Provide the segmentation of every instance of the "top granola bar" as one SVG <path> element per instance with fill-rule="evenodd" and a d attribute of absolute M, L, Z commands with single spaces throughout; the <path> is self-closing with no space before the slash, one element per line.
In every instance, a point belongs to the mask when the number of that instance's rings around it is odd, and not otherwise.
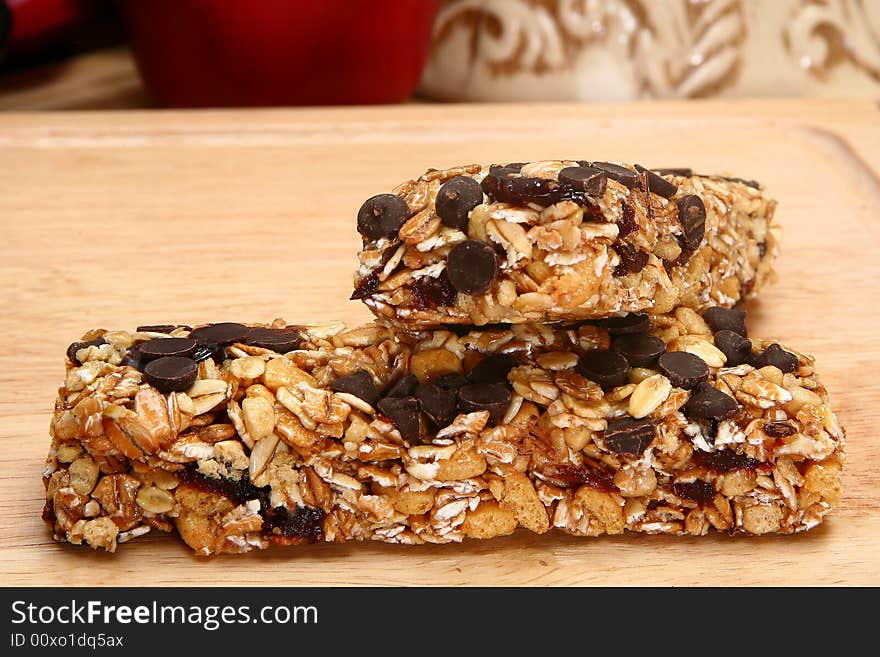
<path fill-rule="evenodd" d="M 361 299 L 382 322 L 412 327 L 430 327 L 445 324 L 472 324 L 542 322 L 594 319 L 627 312 L 667 313 L 680 305 L 698 310 L 711 306 L 731 306 L 751 295 L 772 278 L 772 263 L 777 253 L 778 229 L 772 222 L 776 201 L 766 198 L 759 183 L 737 178 L 693 174 L 689 169 L 648 170 L 644 167 L 585 161 L 544 161 L 490 166 L 472 165 L 433 171 L 365 201 L 358 214 L 358 230 L 363 239 L 352 299 Z"/>

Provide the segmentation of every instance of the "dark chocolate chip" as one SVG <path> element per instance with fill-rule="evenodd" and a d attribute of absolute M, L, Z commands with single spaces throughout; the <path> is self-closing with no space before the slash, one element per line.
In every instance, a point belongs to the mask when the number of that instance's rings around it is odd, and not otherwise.
<path fill-rule="evenodd" d="M 366 370 L 359 370 L 353 374 L 339 378 L 333 381 L 330 386 L 332 391 L 349 393 L 373 406 L 375 406 L 379 398 L 379 394 L 372 377 Z"/>
<path fill-rule="evenodd" d="M 727 418 L 735 414 L 739 406 L 735 399 L 724 393 L 707 383 L 703 382 L 698 385 L 695 391 L 684 406 L 684 413 L 689 419 L 696 420 L 715 419 L 719 420 Z"/>
<path fill-rule="evenodd" d="M 701 505 L 705 505 L 712 501 L 715 497 L 715 490 L 712 483 L 697 479 L 692 482 L 675 483 L 672 487 L 678 496 L 695 502 Z"/>
<path fill-rule="evenodd" d="M 228 322 L 218 323 L 194 329 L 188 336 L 201 344 L 214 344 L 222 346 L 226 346 L 235 343 L 245 342 L 244 341 L 251 329 L 243 324 Z"/>
<path fill-rule="evenodd" d="M 769 365 L 775 366 L 784 373 L 791 373 L 799 370 L 799 360 L 796 355 L 782 349 L 779 344 L 773 343 L 755 358 L 755 367 L 760 368 Z"/>
<path fill-rule="evenodd" d="M 418 379 L 412 374 L 408 374 L 400 378 L 400 379 L 384 393 L 385 397 L 395 398 L 410 397 L 414 395 L 418 384 Z"/>
<path fill-rule="evenodd" d="M 724 330 L 732 331 L 744 337 L 748 335 L 745 322 L 746 316 L 746 312 L 742 310 L 733 309 L 721 307 L 712 307 L 705 310 L 701 315 L 713 332 Z"/>
<path fill-rule="evenodd" d="M 493 190 L 490 194 L 495 201 L 514 204 L 534 204 L 544 207 L 552 205 L 564 199 L 566 192 L 565 187 L 556 180 L 541 178 L 504 177 L 495 179 L 497 182 L 490 185 Z"/>
<path fill-rule="evenodd" d="M 610 317 L 603 319 L 598 322 L 599 327 L 605 329 L 612 335 L 623 335 L 641 333 L 647 332 L 651 327 L 650 319 L 647 314 L 637 313 L 630 313 L 626 315 Z"/>
<path fill-rule="evenodd" d="M 726 359 L 725 365 L 728 367 L 734 367 L 741 364 L 751 363 L 753 359 L 752 344 L 750 340 L 738 333 L 724 329 L 715 333 L 714 340 L 715 346 L 725 355 Z"/>
<path fill-rule="evenodd" d="M 656 427 L 649 419 L 636 419 L 627 417 L 616 420 L 610 420 L 603 434 L 603 441 L 607 448 L 618 454 L 625 454 L 634 456 L 641 455 L 647 448 L 653 440 L 656 434 Z"/>
<path fill-rule="evenodd" d="M 671 175 L 678 176 L 689 177 L 693 176 L 693 172 L 691 168 L 655 168 L 654 171 L 659 175 Z"/>
<path fill-rule="evenodd" d="M 141 343 L 138 347 L 141 354 L 141 358 L 145 363 L 161 357 L 170 356 L 178 356 L 191 359 L 198 346 L 197 342 L 190 338 L 170 337 L 168 338 L 158 338 Z"/>
<path fill-rule="evenodd" d="M 635 211 L 633 206 L 622 199 L 621 204 L 621 219 L 617 224 L 619 229 L 618 234 L 618 238 L 621 239 L 637 231 L 639 227 L 638 223 L 635 219 Z"/>
<path fill-rule="evenodd" d="M 443 388 L 435 384 L 423 384 L 418 386 L 416 396 L 420 402 L 422 411 L 431 419 L 438 428 L 444 427 L 451 423 L 456 417 L 456 406 L 457 396 L 455 391 Z"/>
<path fill-rule="evenodd" d="M 576 167 L 566 167 L 559 171 L 558 178 L 560 182 L 577 191 L 583 192 L 592 196 L 600 196 L 604 194 L 607 186 L 607 173 L 599 169 L 588 166 L 580 166 Z"/>
<path fill-rule="evenodd" d="M 705 233 L 706 210 L 702 200 L 697 195 L 684 195 L 677 200 L 678 216 L 683 232 L 682 240 L 685 247 L 691 250 L 697 249 L 703 240 Z"/>
<path fill-rule="evenodd" d="M 222 362 L 225 358 L 225 347 L 211 343 L 205 343 L 199 345 L 191 357 L 196 363 L 201 362 L 210 358 L 218 362 Z"/>
<path fill-rule="evenodd" d="M 607 162 L 593 162 L 592 167 L 600 169 L 606 172 L 608 177 L 624 185 L 629 188 L 637 188 L 640 184 L 640 177 L 638 173 L 620 165 Z"/>
<path fill-rule="evenodd" d="M 642 333 L 624 335 L 615 339 L 613 343 L 613 349 L 623 355 L 632 367 L 653 367 L 657 360 L 666 350 L 666 345 L 661 338 Z"/>
<path fill-rule="evenodd" d="M 467 232 L 469 212 L 483 202 L 483 191 L 478 182 L 472 178 L 463 176 L 456 176 L 443 184 L 438 191 L 435 202 L 435 210 L 444 225 Z"/>
<path fill-rule="evenodd" d="M 466 385 L 459 389 L 458 396 L 459 409 L 464 412 L 489 411 L 491 417 L 496 423 L 502 420 L 509 406 L 511 398 L 511 391 L 505 384 L 501 383 L 475 383 Z"/>
<path fill-rule="evenodd" d="M 627 384 L 630 367 L 626 358 L 617 352 L 606 350 L 594 349 L 588 351 L 580 357 L 576 369 L 578 373 L 596 383 L 606 390 Z"/>
<path fill-rule="evenodd" d="M 385 237 L 391 237 L 395 236 L 411 214 L 411 210 L 405 201 L 396 195 L 387 193 L 374 196 L 365 201 L 359 210 L 357 220 L 357 230 L 364 237 L 375 240 Z"/>
<path fill-rule="evenodd" d="M 183 391 L 189 388 L 196 380 L 198 373 L 198 366 L 192 359 L 178 356 L 167 356 L 158 358 L 147 364 L 144 369 L 144 376 L 147 382 L 161 392 L 166 393 L 174 391 Z"/>
<path fill-rule="evenodd" d="M 179 328 L 186 330 L 192 330 L 188 325 L 175 325 L 167 324 L 165 325 L 141 325 L 136 328 L 136 332 L 146 332 L 161 333 L 165 334 L 170 333 Z"/>
<path fill-rule="evenodd" d="M 456 372 L 451 372 L 439 376 L 434 383 L 440 387 L 449 390 L 456 391 L 469 383 L 468 379 L 461 374 Z"/>
<path fill-rule="evenodd" d="M 245 343 L 251 346 L 270 350 L 281 354 L 298 349 L 302 341 L 302 336 L 298 330 L 287 328 L 270 328 L 259 327 L 250 329 L 245 339 Z"/>
<path fill-rule="evenodd" d="M 507 382 L 507 377 L 510 371 L 516 364 L 516 360 L 512 355 L 503 353 L 496 353 L 488 356 L 483 359 L 471 370 L 468 377 L 472 383 L 490 383 Z"/>
<path fill-rule="evenodd" d="M 437 278 L 423 277 L 419 278 L 410 286 L 411 300 L 412 307 L 418 310 L 432 310 L 444 306 L 451 306 L 455 304 L 457 297 L 457 291 L 450 282 L 448 272 L 444 269 Z"/>
<path fill-rule="evenodd" d="M 492 165 L 488 174 L 483 179 L 480 184 L 481 188 L 486 195 L 493 197 L 497 191 L 501 179 L 508 178 L 518 177 L 520 172 L 521 166 L 506 166 Z"/>
<path fill-rule="evenodd" d="M 419 440 L 420 432 L 420 413 L 418 400 L 414 397 L 386 397 L 378 402 L 378 409 L 391 420 L 405 440 L 412 442 Z"/>
<path fill-rule="evenodd" d="M 498 266 L 496 254 L 493 247 L 483 242 L 475 240 L 466 240 L 456 245 L 450 252 L 447 258 L 447 270 L 450 282 L 457 291 L 472 295 L 484 293 L 489 289 L 498 272 Z"/>
<path fill-rule="evenodd" d="M 658 359 L 658 366 L 661 372 L 669 379 L 673 386 L 686 389 L 692 389 L 702 382 L 708 380 L 709 372 L 707 364 L 699 357 L 691 353 L 680 351 L 672 351 L 664 354 Z"/>
<path fill-rule="evenodd" d="M 615 242 L 611 246 L 619 256 L 620 261 L 614 270 L 613 275 L 618 277 L 640 272 L 647 265 L 649 258 L 648 253 L 624 242 Z"/>
<path fill-rule="evenodd" d="M 68 346 L 66 353 L 68 359 L 73 363 L 81 365 L 82 363 L 76 359 L 76 353 L 80 350 L 92 346 L 100 346 L 106 343 L 103 337 L 99 337 L 90 341 L 85 341 L 75 342 Z"/>
<path fill-rule="evenodd" d="M 502 165 L 490 165 L 490 173 L 496 174 L 502 170 L 509 170 L 514 173 L 519 173 L 525 164 L 526 163 L 520 162 L 515 162 Z"/>
<path fill-rule="evenodd" d="M 666 180 L 656 173 L 637 164 L 636 163 L 635 168 L 646 177 L 649 192 L 650 191 L 666 198 L 670 198 L 675 195 L 678 189 L 676 185 Z"/>
<path fill-rule="evenodd" d="M 126 352 L 121 363 L 121 366 L 127 366 L 142 371 L 143 363 L 139 350 L 135 347 L 131 347 Z"/>
<path fill-rule="evenodd" d="M 778 438 L 787 437 L 796 433 L 797 429 L 791 423 L 784 421 L 777 421 L 773 422 L 765 422 L 763 426 L 763 430 L 765 434 L 771 437 Z"/>

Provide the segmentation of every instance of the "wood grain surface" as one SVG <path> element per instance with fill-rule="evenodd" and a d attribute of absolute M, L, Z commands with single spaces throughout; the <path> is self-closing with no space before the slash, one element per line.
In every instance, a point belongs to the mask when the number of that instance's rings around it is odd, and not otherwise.
<path fill-rule="evenodd" d="M 0 576 L 4 585 L 284 584 L 289 585 L 725 585 L 880 584 L 880 465 L 875 410 L 880 401 L 880 303 L 876 300 L 880 263 L 880 110 L 865 101 L 759 101 L 616 105 L 405 106 L 392 108 L 174 113 L 157 112 L 0 115 L 0 285 L 3 311 L 0 320 Z M 280 316 L 292 322 L 368 321 L 368 311 L 348 298 L 359 240 L 353 221 L 362 200 L 426 169 L 476 161 L 514 161 L 555 157 L 638 161 L 649 166 L 693 166 L 697 171 L 730 173 L 763 181 L 779 202 L 778 218 L 785 230 L 778 283 L 750 305 L 752 334 L 777 337 L 814 356 L 849 436 L 843 502 L 822 526 L 801 536 L 764 538 L 625 536 L 585 539 L 556 534 L 536 536 L 522 530 L 510 537 L 454 545 L 408 547 L 368 543 L 307 546 L 200 560 L 173 536 L 150 535 L 109 554 L 52 542 L 39 517 L 44 498 L 40 476 L 48 443 L 47 428 L 67 344 L 91 327 L 128 328 L 144 323 L 270 320 Z"/>

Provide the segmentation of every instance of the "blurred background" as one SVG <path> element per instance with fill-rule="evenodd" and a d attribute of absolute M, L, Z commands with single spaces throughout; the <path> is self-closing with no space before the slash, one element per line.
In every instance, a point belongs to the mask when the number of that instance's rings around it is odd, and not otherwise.
<path fill-rule="evenodd" d="M 186 107 L 331 105 L 445 101 L 596 101 L 715 97 L 877 97 L 880 90 L 880 0 L 93 0 L 0 0 L 0 110 L 45 110 Z"/>

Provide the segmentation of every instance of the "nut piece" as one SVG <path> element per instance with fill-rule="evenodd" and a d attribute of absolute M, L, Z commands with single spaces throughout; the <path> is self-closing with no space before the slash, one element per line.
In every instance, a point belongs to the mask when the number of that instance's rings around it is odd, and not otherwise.
<path fill-rule="evenodd" d="M 482 501 L 475 510 L 468 512 L 462 525 L 462 530 L 466 537 L 484 539 L 504 535 L 508 535 L 514 532 L 517 526 L 517 520 L 513 511 L 502 507 L 496 501 Z"/>
<path fill-rule="evenodd" d="M 175 501 L 174 496 L 170 493 L 154 486 L 140 487 L 136 499 L 137 504 L 143 509 L 148 512 L 156 514 L 167 513 L 173 509 Z"/>
<path fill-rule="evenodd" d="M 709 367 L 715 368 L 719 368 L 724 366 L 726 362 L 726 357 L 723 352 L 708 341 L 708 336 L 685 335 L 668 342 L 668 351 L 684 351 L 700 357 Z"/>
<path fill-rule="evenodd" d="M 295 389 L 299 383 L 306 383 L 310 386 L 315 386 L 316 383 L 313 377 L 295 365 L 288 358 L 282 357 L 271 359 L 266 363 L 263 375 L 263 381 L 266 386 L 274 391 L 283 386 L 293 389 Z"/>
<path fill-rule="evenodd" d="M 661 374 L 655 374 L 640 382 L 630 396 L 628 407 L 628 412 L 633 418 L 640 419 L 645 417 L 651 413 L 667 399 L 673 388 L 669 379 Z"/>
<path fill-rule="evenodd" d="M 271 433 L 275 427 L 275 413 L 272 404 L 264 398 L 260 397 L 246 397 L 241 403 L 243 420 L 249 435 L 255 442 Z"/>
<path fill-rule="evenodd" d="M 412 355 L 410 366 L 411 371 L 421 383 L 430 383 L 440 375 L 448 373 L 460 373 L 462 369 L 461 361 L 455 354 L 445 348 L 438 348 L 419 352 Z"/>
<path fill-rule="evenodd" d="M 75 460 L 69 467 L 70 483 L 76 493 L 83 495 L 89 495 L 95 487 L 99 474 L 99 468 L 93 459 L 89 456 L 84 456 Z"/>

